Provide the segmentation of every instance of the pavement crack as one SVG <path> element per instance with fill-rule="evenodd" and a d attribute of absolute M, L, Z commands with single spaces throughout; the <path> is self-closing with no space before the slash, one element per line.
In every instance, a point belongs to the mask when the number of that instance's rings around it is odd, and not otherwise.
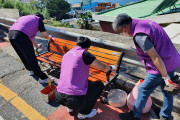
<path fill-rule="evenodd" d="M 7 76 L 12 74 L 16 74 L 15 73 L 23 70 L 25 68 L 21 68 L 23 69 L 17 70 L 15 71 L 4 75 L 4 76 L 1 77 L 2 79 Z"/>

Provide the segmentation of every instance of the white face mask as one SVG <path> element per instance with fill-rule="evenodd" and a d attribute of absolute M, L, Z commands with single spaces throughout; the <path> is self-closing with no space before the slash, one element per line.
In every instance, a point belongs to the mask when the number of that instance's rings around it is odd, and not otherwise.
<path fill-rule="evenodd" d="M 128 37 L 132 37 L 130 30 L 130 26 L 124 26 L 118 30 L 119 33 L 123 35 Z"/>

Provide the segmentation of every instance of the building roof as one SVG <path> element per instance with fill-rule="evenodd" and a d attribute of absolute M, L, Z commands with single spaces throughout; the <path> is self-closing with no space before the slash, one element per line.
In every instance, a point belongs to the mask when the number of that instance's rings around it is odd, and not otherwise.
<path fill-rule="evenodd" d="M 172 24 L 171 24 L 164 28 L 166 32 L 170 38 L 172 42 L 176 44 L 180 44 L 180 40 L 179 42 L 180 36 L 180 24 L 176 24 L 174 23 Z"/>
<path fill-rule="evenodd" d="M 107 21 L 111 22 L 114 21 L 115 17 L 119 14 L 122 13 L 126 13 L 132 17 L 133 18 L 143 18 L 151 16 L 156 16 L 160 13 L 162 13 L 161 10 L 161 6 L 165 11 L 169 10 L 169 5 L 166 3 L 170 0 L 142 0 L 142 1 L 130 4 L 113 9 L 103 12 L 98 13 L 95 15 L 93 15 L 93 19 L 101 21 Z M 180 1 L 180 0 L 173 0 L 175 2 L 173 3 L 178 2 Z M 173 5 L 172 3 L 171 5 Z"/>
<path fill-rule="evenodd" d="M 72 8 L 80 8 L 81 7 L 81 3 L 74 3 L 73 5 L 72 3 Z"/>

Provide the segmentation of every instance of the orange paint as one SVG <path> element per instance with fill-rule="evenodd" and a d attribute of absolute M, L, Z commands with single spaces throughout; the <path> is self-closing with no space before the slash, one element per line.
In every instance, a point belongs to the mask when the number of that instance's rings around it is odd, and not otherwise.
<path fill-rule="evenodd" d="M 45 87 L 42 91 L 41 89 L 41 93 L 43 96 L 44 101 L 48 103 L 49 102 L 53 101 L 55 99 L 55 95 L 56 87 L 55 85 L 53 85 Z"/>

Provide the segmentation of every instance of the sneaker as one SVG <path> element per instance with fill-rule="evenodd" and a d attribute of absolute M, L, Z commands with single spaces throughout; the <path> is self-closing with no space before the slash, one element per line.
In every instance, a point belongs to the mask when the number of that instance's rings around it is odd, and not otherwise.
<path fill-rule="evenodd" d="M 49 83 L 48 80 L 49 79 L 51 80 L 51 84 L 54 80 L 50 78 L 49 78 L 43 80 L 39 78 L 39 80 L 38 80 L 40 84 L 47 83 Z"/>
<path fill-rule="evenodd" d="M 137 118 L 131 110 L 130 112 L 126 113 L 120 113 L 119 116 L 121 120 L 141 120 L 138 116 Z"/>
<path fill-rule="evenodd" d="M 167 117 L 165 117 L 160 114 L 159 113 L 160 119 L 161 120 L 173 120 L 173 116 Z"/>
<path fill-rule="evenodd" d="M 66 108 L 68 112 L 73 112 L 74 110 L 67 107 Z"/>
<path fill-rule="evenodd" d="M 34 75 L 34 72 L 33 71 L 29 71 L 29 75 L 32 76 Z"/>
<path fill-rule="evenodd" d="M 91 113 L 87 114 L 87 115 L 79 113 L 78 113 L 77 117 L 80 119 L 90 118 L 94 117 L 97 113 L 97 110 L 96 109 L 92 109 Z"/>

